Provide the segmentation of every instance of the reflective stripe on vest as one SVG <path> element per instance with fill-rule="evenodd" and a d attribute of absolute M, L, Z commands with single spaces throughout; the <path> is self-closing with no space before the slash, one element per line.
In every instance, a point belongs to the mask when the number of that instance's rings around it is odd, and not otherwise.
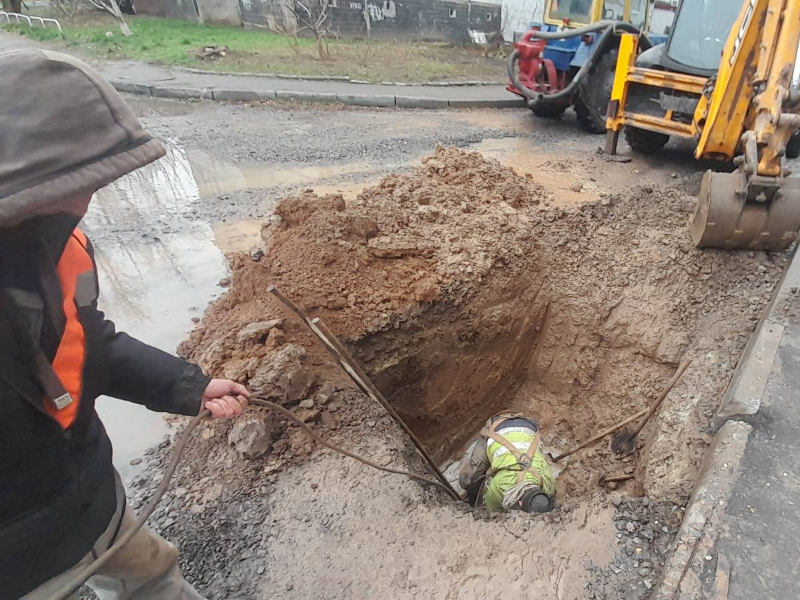
<path fill-rule="evenodd" d="M 75 297 L 80 275 L 94 270 L 94 266 L 87 249 L 88 241 L 84 234 L 76 228 L 67 243 L 57 267 L 57 272 L 61 285 L 63 300 L 63 308 L 66 319 L 66 325 L 53 364 L 53 369 L 64 387 L 72 398 L 72 402 L 60 410 L 50 402 L 45 402 L 46 410 L 56 418 L 64 429 L 70 426 L 76 418 L 82 390 L 83 371 L 86 352 L 85 333 L 79 318 Z"/>

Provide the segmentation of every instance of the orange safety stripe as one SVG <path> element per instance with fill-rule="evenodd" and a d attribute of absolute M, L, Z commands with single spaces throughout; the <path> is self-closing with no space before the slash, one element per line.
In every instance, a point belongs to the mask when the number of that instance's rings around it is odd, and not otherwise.
<path fill-rule="evenodd" d="M 59 261 L 57 271 L 61 286 L 63 298 L 63 308 L 66 319 L 66 325 L 53 364 L 53 368 L 60 381 L 74 401 L 59 411 L 51 402 L 45 402 L 46 410 L 57 419 L 64 429 L 68 428 L 76 418 L 82 390 L 83 370 L 86 352 L 84 330 L 79 318 L 74 296 L 79 275 L 95 268 L 87 250 L 88 242 L 84 234 L 76 228 L 71 236 Z"/>

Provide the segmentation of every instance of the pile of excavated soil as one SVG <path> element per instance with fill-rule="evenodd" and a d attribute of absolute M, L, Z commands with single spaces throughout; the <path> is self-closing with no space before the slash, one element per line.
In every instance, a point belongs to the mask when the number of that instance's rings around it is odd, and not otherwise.
<path fill-rule="evenodd" d="M 675 190 L 646 187 L 568 208 L 558 207 L 531 175 L 524 177 L 476 153 L 440 148 L 412 175 L 390 175 L 349 203 L 334 195 L 319 197 L 310 192 L 280 202 L 274 221 L 262 231 L 266 246 L 263 256 L 234 258 L 232 291 L 212 308 L 182 350 L 210 371 L 238 379 L 261 391 L 278 352 L 281 360 L 303 361 L 304 384 L 285 397 L 270 388 L 266 394 L 295 404 L 313 393 L 320 367 L 329 363 L 303 329 L 266 290 L 274 284 L 342 338 L 403 417 L 442 461 L 460 452 L 488 416 L 508 406 L 532 414 L 542 423 L 545 444 L 561 450 L 643 408 L 656 396 L 685 352 L 695 361 L 643 436 L 646 462 L 617 463 L 602 444 L 575 457 L 560 489 L 568 497 L 593 489 L 598 475 L 610 470 L 637 469 L 638 488 L 668 499 L 686 498 L 706 444 L 705 425 L 785 260 L 780 256 L 696 250 L 684 226 L 694 200 Z M 243 342 L 243 326 L 280 317 L 282 328 Z"/>
<path fill-rule="evenodd" d="M 279 596 L 315 595 L 299 579 L 306 568 L 328 586 L 325 597 L 361 597 L 352 588 L 373 576 L 376 590 L 397 597 L 448 595 L 462 589 L 513 591 L 532 584 L 539 597 L 575 598 L 624 585 L 624 597 L 642 597 L 655 580 L 708 443 L 707 425 L 786 259 L 781 255 L 696 250 L 685 226 L 694 200 L 677 190 L 644 186 L 570 207 L 561 206 L 530 176 L 523 177 L 476 153 L 439 148 L 413 174 L 389 176 L 351 201 L 307 192 L 280 202 L 274 219 L 263 228 L 264 250 L 232 258 L 232 290 L 212 307 L 180 351 L 215 375 L 234 378 L 288 407 L 327 436 L 386 464 L 423 470 L 398 428 L 346 381 L 297 318 L 266 291 L 272 284 L 330 327 L 342 339 L 390 401 L 441 462 L 458 457 L 488 416 L 510 407 L 538 418 L 546 446 L 562 450 L 650 404 L 686 354 L 692 364 L 638 439 L 639 452 L 622 462 L 611 458 L 606 441 L 573 455 L 559 478 L 559 510 L 545 517 L 505 516 L 487 521 L 410 482 L 371 471 L 323 451 L 304 461 L 312 449 L 302 433 L 279 418 L 255 412 L 236 424 L 217 423 L 203 429 L 203 447 L 178 471 L 178 488 L 158 518 L 157 525 L 184 545 L 185 567 L 213 598 L 280 590 Z M 597 486 L 599 475 L 635 474 L 621 491 L 646 503 L 625 505 L 619 534 L 611 523 L 614 508 Z M 639 527 L 648 528 L 647 506 L 658 505 L 675 521 L 639 539 Z M 535 586 L 527 578 L 530 559 L 542 570 Z M 512 570 L 500 566 L 510 544 L 516 561 Z M 213 578 L 206 569 L 244 560 Z M 647 576 L 634 572 L 643 561 Z M 625 535 L 634 546 L 622 548 Z"/>

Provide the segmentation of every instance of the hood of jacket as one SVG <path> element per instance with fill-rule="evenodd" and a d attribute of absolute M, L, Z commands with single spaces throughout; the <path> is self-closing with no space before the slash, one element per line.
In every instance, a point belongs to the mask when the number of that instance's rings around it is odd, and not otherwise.
<path fill-rule="evenodd" d="M 66 201 L 86 197 L 115 180 L 163 156 L 165 151 L 162 145 L 144 131 L 131 109 L 113 87 L 88 65 L 70 56 L 45 50 L 24 50 L 0 53 L 0 184 L 0 228 L 13 227 L 32 217 L 60 212 L 59 205 Z"/>

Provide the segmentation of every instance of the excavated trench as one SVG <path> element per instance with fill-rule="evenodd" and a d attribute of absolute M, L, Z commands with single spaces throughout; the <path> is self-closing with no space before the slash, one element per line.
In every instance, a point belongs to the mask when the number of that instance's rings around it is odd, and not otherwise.
<path fill-rule="evenodd" d="M 680 355 L 688 349 L 690 336 L 674 326 L 659 285 L 638 285 L 630 295 L 601 287 L 605 278 L 561 281 L 563 274 L 551 260 L 533 255 L 531 263 L 540 263 L 541 271 L 498 270 L 485 277 L 479 290 L 457 305 L 443 300 L 408 318 L 400 328 L 373 333 L 354 343 L 355 353 L 393 405 L 442 465 L 458 459 L 489 417 L 503 410 L 520 411 L 535 418 L 542 428 L 544 444 L 548 449 L 562 451 L 643 408 L 670 376 Z M 635 469 L 634 459 L 621 463 L 611 458 L 607 440 L 581 453 L 559 479 L 561 497 L 575 497 L 597 489 L 597 477 Z"/>
<path fill-rule="evenodd" d="M 232 291 L 209 311 L 183 351 L 212 371 L 257 386 L 273 380 L 274 355 L 290 342 L 304 348 L 309 357 L 304 369 L 317 371 L 324 378 L 335 371 L 307 333 L 265 289 L 274 284 L 312 315 L 320 317 L 347 345 L 384 394 L 442 464 L 458 458 L 488 417 L 507 408 L 538 419 L 546 448 L 561 451 L 648 406 L 669 379 L 682 355 L 692 356 L 693 364 L 639 437 L 640 452 L 622 462 L 611 458 L 607 439 L 571 457 L 558 481 L 561 501 L 596 491 L 600 475 L 633 474 L 626 491 L 663 499 L 686 500 L 709 439 L 705 429 L 784 262 L 781 256 L 700 251 L 693 247 L 685 225 L 694 200 L 676 189 L 642 186 L 565 207 L 531 175 L 522 176 L 476 153 L 440 148 L 413 174 L 387 177 L 351 201 L 307 192 L 278 204 L 275 221 L 264 228 L 265 253 L 234 259 Z M 241 349 L 241 328 L 284 315 L 287 322 L 257 345 Z M 320 381 L 298 374 L 280 399 L 291 406 L 312 393 Z M 339 420 L 318 406 L 322 424 Z"/>

